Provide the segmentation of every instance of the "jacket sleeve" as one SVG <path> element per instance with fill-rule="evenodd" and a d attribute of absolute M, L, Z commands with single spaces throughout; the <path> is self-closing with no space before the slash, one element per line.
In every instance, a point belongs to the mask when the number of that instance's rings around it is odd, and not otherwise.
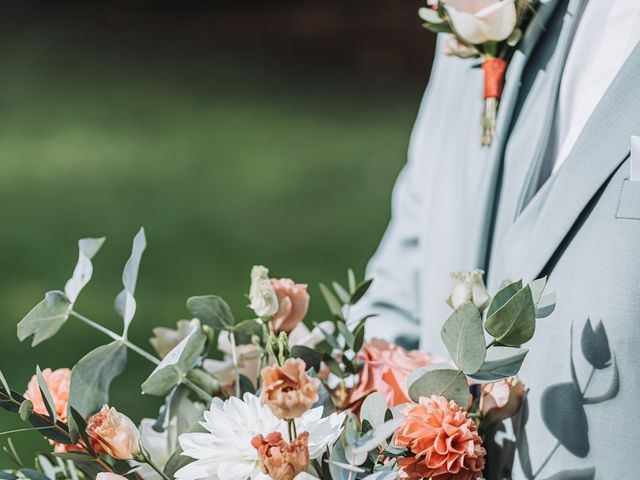
<path fill-rule="evenodd" d="M 356 322 L 366 314 L 377 315 L 367 321 L 366 338 L 380 338 L 412 348 L 417 348 L 419 336 L 421 238 L 424 233 L 422 215 L 425 195 L 421 173 L 421 164 L 424 160 L 417 156 L 415 146 L 418 142 L 418 137 L 426 133 L 421 126 L 432 121 L 428 121 L 431 94 L 428 86 L 412 133 L 407 163 L 401 172 L 393 189 L 391 219 L 377 250 L 367 266 L 367 278 L 373 278 L 373 284 L 365 296 L 349 313 L 349 321 Z M 441 45 L 438 45 L 429 85 L 434 84 Z"/>

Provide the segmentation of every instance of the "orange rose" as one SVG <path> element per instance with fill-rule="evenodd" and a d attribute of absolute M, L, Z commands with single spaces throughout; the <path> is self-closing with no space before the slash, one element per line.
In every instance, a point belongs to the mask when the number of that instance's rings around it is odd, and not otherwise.
<path fill-rule="evenodd" d="M 408 448 L 414 456 L 397 459 L 404 479 L 415 480 L 426 478 L 441 478 L 451 480 L 473 480 L 481 477 L 484 468 L 486 452 L 482 445 L 482 440 L 478 434 L 475 422 L 467 417 L 467 413 L 454 402 L 439 396 L 433 396 L 429 398 L 423 397 L 418 404 L 413 405 L 403 412 L 404 420 L 395 434 L 395 443 L 399 446 Z"/>
<path fill-rule="evenodd" d="M 95 441 L 95 445 L 93 445 L 97 452 L 109 455 L 117 459 L 127 460 L 135 458 L 140 452 L 140 435 L 138 430 L 134 423 L 125 415 L 119 412 L 114 408 L 104 405 L 102 410 L 88 418 L 87 433 L 91 439 Z"/>
<path fill-rule="evenodd" d="M 525 394 L 524 384 L 514 376 L 501 381 L 482 385 L 482 392 L 480 402 L 480 408 L 484 417 L 491 423 L 505 420 L 515 415 L 520 408 L 523 402 Z"/>
<path fill-rule="evenodd" d="M 287 420 L 297 418 L 307 411 L 318 399 L 317 389 L 319 384 L 319 380 L 308 376 L 306 372 L 306 363 L 300 359 L 289 358 L 280 366 L 267 366 L 262 369 L 261 374 L 263 388 L 261 396 L 261 403 L 266 404 L 276 417 Z"/>
<path fill-rule="evenodd" d="M 417 368 L 434 363 L 431 355 L 418 351 L 408 351 L 398 346 L 379 339 L 375 339 L 365 344 L 357 357 L 365 363 L 359 375 L 358 383 L 351 393 L 349 401 L 354 402 L 374 391 L 378 391 L 385 396 L 389 407 L 393 407 L 399 404 L 412 401 L 408 398 L 408 378 L 411 372 Z"/>
<path fill-rule="evenodd" d="M 271 321 L 272 328 L 276 334 L 283 332 L 290 333 L 304 318 L 308 310 L 310 297 L 307 291 L 307 285 L 294 283 L 291 279 L 272 279 L 271 281 L 277 296 L 279 308 L 277 312 Z"/>
<path fill-rule="evenodd" d="M 253 438 L 252 445 L 258 452 L 260 466 L 263 473 L 270 476 L 274 480 L 292 480 L 300 473 L 306 470 L 309 465 L 308 432 L 303 432 L 294 440 L 290 444 L 286 443 L 279 432 L 275 432 L 263 437 L 261 434 Z"/>
<path fill-rule="evenodd" d="M 42 371 L 42 374 L 55 406 L 57 417 L 63 422 L 67 422 L 67 409 L 69 394 L 71 370 L 67 368 L 63 368 L 53 371 L 49 368 Z M 29 382 L 28 387 L 24 395 L 25 398 L 30 400 L 34 406 L 34 412 L 40 414 L 47 415 L 47 411 L 45 403 L 41 393 L 36 375 L 34 375 Z"/>

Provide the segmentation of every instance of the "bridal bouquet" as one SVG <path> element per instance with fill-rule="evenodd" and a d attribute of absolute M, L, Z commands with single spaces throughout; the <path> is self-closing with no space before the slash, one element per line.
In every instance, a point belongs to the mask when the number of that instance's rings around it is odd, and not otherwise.
<path fill-rule="evenodd" d="M 346 286 L 334 282 L 331 287 L 319 285 L 328 307 L 328 321 L 316 322 L 305 319 L 310 301 L 306 286 L 287 279 L 271 279 L 265 266 L 252 267 L 247 319 L 238 320 L 226 302 L 216 295 L 194 296 L 185 301 L 190 320 L 179 320 L 176 328 L 156 327 L 150 340 L 155 355 L 128 340 L 136 309 L 135 294 L 138 272 L 146 242 L 143 229 L 135 237 L 131 254 L 123 269 L 123 289 L 115 298 L 114 308 L 123 321 L 117 333 L 76 310 L 76 300 L 93 275 L 92 259 L 104 244 L 104 239 L 80 239 L 78 263 L 63 290 L 50 292 L 18 323 L 18 338 L 36 345 L 55 336 L 70 318 L 104 333 L 111 341 L 83 356 L 72 369 L 37 369 L 26 387 L 11 389 L 1 373 L 0 406 L 31 426 L 12 432 L 35 431 L 50 441 L 51 449 L 26 466 L 9 439 L 5 451 L 16 467 L 0 472 L 0 478 L 43 480 L 95 478 L 102 480 L 134 479 L 221 480 L 274 479 L 388 480 L 397 478 L 480 479 L 486 461 L 483 439 L 492 424 L 516 414 L 526 390 L 515 377 L 528 351 L 518 347 L 533 337 L 536 317 L 548 314 L 554 303 L 552 294 L 543 296 L 544 278 L 525 286 L 519 281 L 506 286 L 491 299 L 485 289 L 480 271 L 453 274 L 454 284 L 448 302 L 454 311 L 442 326 L 442 339 L 452 357 L 450 363 L 379 340 L 365 342 L 366 318 L 349 318 L 349 309 L 363 297 L 372 281 L 358 281 L 350 269 Z M 130 351 L 149 361 L 149 375 L 141 386 L 142 393 L 165 398 L 159 413 L 137 425 L 108 402 L 111 381 L 124 372 Z M 310 332 L 303 321 L 314 325 Z"/>

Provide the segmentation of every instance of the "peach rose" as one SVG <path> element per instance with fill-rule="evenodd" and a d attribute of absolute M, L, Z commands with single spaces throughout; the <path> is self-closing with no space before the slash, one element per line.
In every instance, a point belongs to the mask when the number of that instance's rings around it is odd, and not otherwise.
<path fill-rule="evenodd" d="M 307 291 L 307 285 L 303 284 L 296 284 L 290 279 L 283 278 L 279 280 L 273 278 L 271 281 L 276 293 L 279 307 L 277 312 L 271 321 L 272 328 L 276 334 L 283 332 L 290 333 L 303 319 L 307 313 L 309 305 L 309 295 Z"/>
<path fill-rule="evenodd" d="M 105 404 L 99 412 L 88 418 L 87 433 L 91 439 L 96 441 L 94 447 L 98 453 L 107 454 L 117 459 L 127 460 L 135 458 L 140 452 L 140 435 L 138 430 L 134 423 L 125 415 Z"/>
<path fill-rule="evenodd" d="M 480 408 L 484 417 L 491 423 L 505 420 L 515 415 L 520 408 L 523 402 L 525 394 L 525 388 L 523 383 L 516 377 L 511 377 L 501 381 L 482 385 L 482 391 L 480 401 Z"/>
<path fill-rule="evenodd" d="M 42 374 L 55 406 L 57 416 L 62 422 L 66 422 L 67 418 L 67 409 L 69 394 L 71 370 L 67 368 L 61 368 L 53 371 L 49 368 L 42 371 Z M 33 403 L 35 412 L 39 414 L 47 415 L 47 411 L 45 403 L 41 393 L 36 375 L 34 375 L 29 382 L 27 389 L 23 396 L 28 399 Z"/>
<path fill-rule="evenodd" d="M 308 468 L 310 460 L 308 446 L 308 432 L 303 432 L 294 440 L 289 445 L 278 431 L 265 436 L 259 435 L 252 439 L 252 446 L 258 451 L 259 463 L 263 473 L 270 476 L 274 480 L 292 480 L 299 474 Z"/>
<path fill-rule="evenodd" d="M 476 424 L 454 401 L 448 401 L 443 396 L 422 397 L 419 403 L 411 406 L 404 411 L 404 420 L 395 434 L 395 443 L 399 446 L 408 448 L 414 456 L 397 459 L 404 479 L 415 480 L 426 478 L 441 478 L 451 480 L 473 480 L 481 477 L 484 468 L 486 452 L 482 445 L 482 440 L 478 434 Z"/>
<path fill-rule="evenodd" d="M 261 403 L 266 404 L 276 417 L 287 420 L 297 418 L 307 411 L 318 399 L 317 389 L 319 384 L 319 379 L 309 377 L 306 373 L 306 365 L 303 360 L 296 358 L 289 358 L 280 366 L 268 366 L 262 369 L 261 374 L 263 388 L 261 396 Z"/>
<path fill-rule="evenodd" d="M 411 372 L 417 368 L 434 363 L 431 355 L 418 351 L 408 351 L 398 346 L 379 339 L 375 339 L 365 344 L 357 357 L 365 363 L 359 375 L 358 383 L 350 395 L 350 401 L 354 402 L 374 391 L 378 391 L 385 396 L 389 407 L 393 407 L 399 404 L 410 402 L 408 395 L 408 378 Z"/>

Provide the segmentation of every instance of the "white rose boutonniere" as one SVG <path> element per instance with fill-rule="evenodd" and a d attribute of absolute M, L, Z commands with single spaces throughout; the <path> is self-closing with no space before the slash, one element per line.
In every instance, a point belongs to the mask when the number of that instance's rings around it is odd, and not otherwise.
<path fill-rule="evenodd" d="M 426 28 L 437 33 L 450 33 L 453 37 L 446 42 L 445 53 L 463 58 L 481 58 L 484 75 L 484 110 L 482 122 L 482 134 L 481 145 L 490 146 L 495 135 L 495 126 L 498 107 L 504 84 L 504 79 L 508 63 L 523 34 L 523 29 L 530 20 L 537 4 L 538 0 L 427 0 L 427 6 L 418 10 Z"/>

